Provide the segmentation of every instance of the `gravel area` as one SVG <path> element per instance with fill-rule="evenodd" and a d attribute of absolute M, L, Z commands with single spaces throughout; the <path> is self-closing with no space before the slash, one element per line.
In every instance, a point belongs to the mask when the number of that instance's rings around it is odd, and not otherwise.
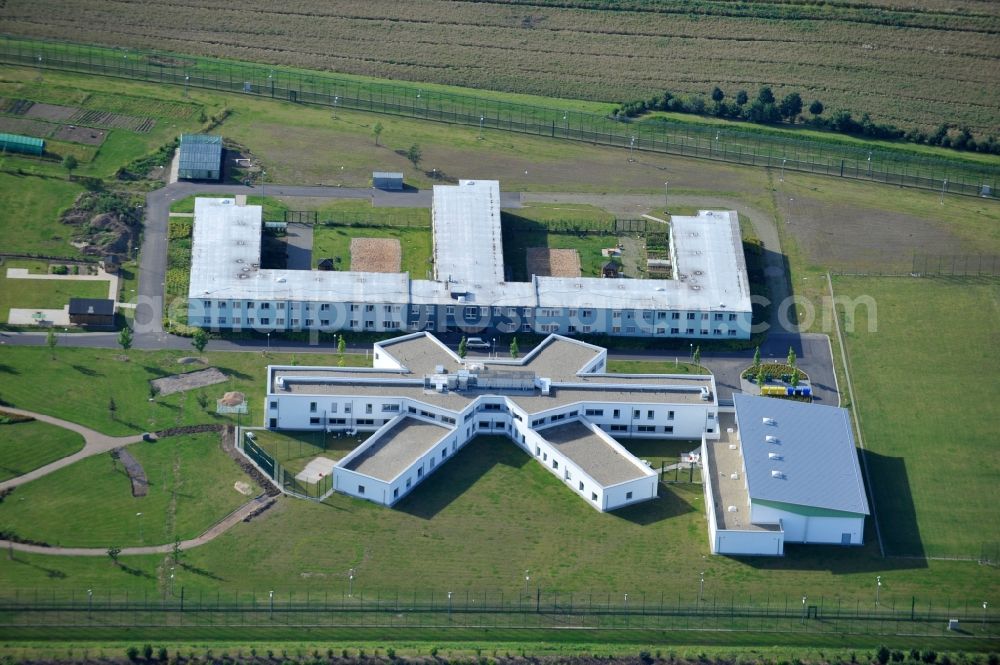
<path fill-rule="evenodd" d="M 166 396 L 175 393 L 224 382 L 228 379 L 221 371 L 214 367 L 203 370 L 160 378 L 151 381 L 152 385 L 158 389 L 160 395 Z"/>
<path fill-rule="evenodd" d="M 560 277 L 581 277 L 581 263 L 578 251 L 573 249 L 552 249 L 545 247 L 531 247 L 526 249 L 526 268 L 529 275 Z"/>
<path fill-rule="evenodd" d="M 352 271 L 384 273 L 400 273 L 401 261 L 401 246 L 398 239 L 390 238 L 352 238 L 350 246 Z"/>

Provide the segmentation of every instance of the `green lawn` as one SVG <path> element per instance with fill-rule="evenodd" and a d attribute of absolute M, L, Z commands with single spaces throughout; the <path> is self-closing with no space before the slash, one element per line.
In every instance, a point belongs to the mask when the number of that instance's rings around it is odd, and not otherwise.
<path fill-rule="evenodd" d="M 7 424 L 0 424 L 0 481 L 19 476 L 56 460 L 72 454 L 83 448 L 84 440 L 78 433 L 37 421 L 30 421 Z M 4 365 L 0 365 L 0 373 L 5 373 Z"/>
<path fill-rule="evenodd" d="M 615 216 L 602 209 L 588 204 L 558 203 L 526 202 L 521 207 L 511 211 L 510 215 L 525 219 L 544 223 L 559 222 L 579 223 L 583 225 L 594 224 L 600 225 L 614 222 Z"/>
<path fill-rule="evenodd" d="M 996 427 L 1000 420 L 1000 405 L 990 397 L 1000 391 L 1000 357 L 996 351 L 997 331 L 1000 327 L 1000 285 L 996 281 L 890 278 L 877 279 L 837 278 L 834 284 L 838 296 L 870 296 L 877 304 L 877 322 L 863 306 L 856 309 L 856 315 L 841 320 L 842 327 L 853 323 L 856 331 L 847 333 L 846 340 L 871 477 L 871 485 L 888 553 L 899 555 L 978 558 L 985 542 L 999 548 L 1000 521 L 992 497 L 1000 471 L 1000 460 L 996 453 Z M 877 324 L 877 332 L 868 332 L 869 323 Z"/>
<path fill-rule="evenodd" d="M 7 268 L 29 268 L 32 272 L 45 273 L 47 264 L 39 261 L 5 260 L 0 266 L 0 323 L 7 323 L 10 308 L 59 309 L 68 304 L 71 297 L 106 299 L 108 295 L 108 281 L 43 280 L 7 279 Z"/>
<path fill-rule="evenodd" d="M 167 437 L 155 443 L 136 443 L 127 449 L 142 465 L 150 485 L 146 497 L 133 497 L 129 478 L 120 462 L 114 463 L 109 453 L 88 458 L 17 488 L 13 495 L 0 504 L 0 524 L 3 530 L 12 531 L 22 538 L 46 542 L 52 545 L 92 547 L 129 546 L 172 543 L 176 535 L 183 539 L 194 537 L 250 498 L 234 489 L 234 482 L 250 480 L 220 448 L 218 433 Z M 260 491 L 251 485 L 254 495 Z"/>
<path fill-rule="evenodd" d="M 0 206 L 5 212 L 0 218 L 0 234 L 4 239 L 4 251 L 12 253 L 37 253 L 58 256 L 79 256 L 78 250 L 68 243 L 75 229 L 59 222 L 59 217 L 63 210 L 70 207 L 83 188 L 62 178 L 58 179 L 16 175 L 0 171 Z"/>
<path fill-rule="evenodd" d="M 679 360 L 679 356 L 672 360 L 653 361 L 639 360 L 616 360 L 612 359 L 608 361 L 608 372 L 632 374 L 710 374 L 709 370 L 703 366 Z"/>
<path fill-rule="evenodd" d="M 602 248 L 614 247 L 618 242 L 615 235 L 579 235 L 568 233 L 552 233 L 545 231 L 532 231 L 514 230 L 505 225 L 503 232 L 504 262 L 511 269 L 512 281 L 529 281 L 532 276 L 527 273 L 526 250 L 532 247 L 546 247 L 554 249 L 576 249 L 580 255 L 581 276 L 586 277 L 600 277 L 602 265 L 608 261 L 601 254 Z"/>
<path fill-rule="evenodd" d="M 352 238 L 394 238 L 399 240 L 401 247 L 401 271 L 410 273 L 413 279 L 426 279 L 427 271 L 433 269 L 430 261 L 432 254 L 432 236 L 430 228 L 363 227 L 337 226 L 317 226 L 314 230 L 312 259 L 314 269 L 321 259 L 340 257 L 341 261 L 337 265 L 338 270 L 351 270 L 351 258 L 350 246 Z"/>
<path fill-rule="evenodd" d="M 334 461 L 341 459 L 359 445 L 363 439 L 338 436 L 334 433 L 325 434 L 321 431 L 273 431 L 261 430 L 254 433 L 257 444 L 268 453 L 289 472 L 296 475 L 313 459 L 321 456 Z"/>
<path fill-rule="evenodd" d="M 431 227 L 431 211 L 429 207 L 376 207 L 366 200 L 353 199 L 335 200 L 331 201 L 319 199 L 319 203 L 315 206 L 303 205 L 302 209 L 315 209 L 320 220 L 326 220 L 330 219 L 347 223 L 357 221 L 361 221 L 375 225 L 393 225 L 406 226 Z"/>
<path fill-rule="evenodd" d="M 238 390 L 247 394 L 251 412 L 244 422 L 259 420 L 258 408 L 263 399 L 266 364 L 322 364 L 336 365 L 339 357 L 335 353 L 291 354 L 271 353 L 266 356 L 256 353 L 208 352 L 201 355 L 230 378 L 227 382 L 202 389 L 158 397 L 154 402 L 148 402 L 149 380 L 168 375 L 205 369 L 204 365 L 177 364 L 177 358 L 194 355 L 194 349 L 174 351 L 142 351 L 131 349 L 128 362 L 117 359 L 122 355 L 121 349 L 97 349 L 56 347 L 53 354 L 41 347 L 4 347 L 3 364 L 7 373 L 33 380 L 3 381 L 2 396 L 10 405 L 63 418 L 111 435 L 126 435 L 178 425 L 217 422 L 235 422 L 237 417 L 214 415 L 215 402 L 225 391 Z M 370 364 L 370 360 L 361 355 L 344 354 L 348 366 Z M 107 407 L 112 397 L 117 407 L 113 419 Z M 198 394 L 204 394 L 207 401 L 204 410 L 198 403 Z M 58 386 L 59 400 L 52 400 L 54 386 Z"/>

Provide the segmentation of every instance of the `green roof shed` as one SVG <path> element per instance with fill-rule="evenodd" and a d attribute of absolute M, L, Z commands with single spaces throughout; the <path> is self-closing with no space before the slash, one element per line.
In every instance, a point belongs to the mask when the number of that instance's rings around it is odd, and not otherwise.
<path fill-rule="evenodd" d="M 43 139 L 7 133 L 0 133 L 0 150 L 34 155 L 43 155 L 45 143 Z"/>

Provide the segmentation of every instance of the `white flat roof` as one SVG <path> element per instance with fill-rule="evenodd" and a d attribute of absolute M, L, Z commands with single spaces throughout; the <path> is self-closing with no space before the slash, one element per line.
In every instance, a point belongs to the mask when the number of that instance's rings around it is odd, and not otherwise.
<path fill-rule="evenodd" d="M 677 279 L 657 280 L 535 277 L 531 282 L 505 283 L 498 181 L 461 181 L 458 186 L 434 186 L 433 235 L 436 280 L 410 280 L 408 273 L 385 274 L 343 271 L 259 270 L 261 206 L 237 206 L 233 199 L 197 198 L 196 205 L 189 298 L 449 305 L 562 308 L 629 309 L 750 312 L 750 294 L 737 214 L 733 211 L 701 211 L 694 217 L 674 216 L 671 223 L 671 247 Z"/>

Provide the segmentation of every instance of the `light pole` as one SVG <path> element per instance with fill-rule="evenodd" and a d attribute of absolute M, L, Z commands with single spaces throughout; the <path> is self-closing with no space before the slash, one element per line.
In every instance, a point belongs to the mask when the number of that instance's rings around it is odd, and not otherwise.
<path fill-rule="evenodd" d="M 700 574 L 699 593 L 698 600 L 700 604 L 703 597 L 703 593 L 705 578 L 705 573 L 703 570 Z"/>
<path fill-rule="evenodd" d="M 140 542 L 143 542 L 143 537 L 142 522 L 141 518 L 143 514 L 142 512 L 137 512 L 136 514 L 138 522 L 138 526 L 139 532 Z"/>
<path fill-rule="evenodd" d="M 185 75 L 185 79 L 184 96 L 187 97 L 188 95 L 188 89 L 190 77 L 189 75 Z"/>
<path fill-rule="evenodd" d="M 274 98 L 274 91 L 275 91 L 273 74 L 275 73 L 271 70 L 268 75 L 268 79 L 269 83 L 271 97 Z"/>
<path fill-rule="evenodd" d="M 525 594 L 527 595 L 529 592 L 530 571 L 526 569 L 524 577 L 525 585 Z"/>
<path fill-rule="evenodd" d="M 483 128 L 485 117 L 484 115 L 481 115 L 480 119 L 479 130 L 479 140 L 483 140 Z"/>
<path fill-rule="evenodd" d="M 355 575 L 355 569 L 351 568 L 349 572 L 349 597 L 353 597 L 353 582 Z"/>
<path fill-rule="evenodd" d="M 946 177 L 943 181 L 942 187 L 940 195 L 940 204 L 943 205 L 943 200 L 944 194 L 946 190 L 948 181 Z"/>
<path fill-rule="evenodd" d="M 881 580 L 881 576 L 876 576 L 876 591 L 875 604 L 876 608 L 879 607 L 880 599 L 880 591 L 882 584 Z"/>
<path fill-rule="evenodd" d="M 270 335 L 270 331 L 266 332 L 267 344 L 267 351 L 269 355 L 270 347 L 270 341 L 269 343 Z"/>
<path fill-rule="evenodd" d="M 804 622 L 806 615 L 806 606 L 807 596 L 803 595 L 802 600 L 802 612 L 801 623 L 805 624 L 804 623 Z"/>
<path fill-rule="evenodd" d="M 665 213 L 668 212 L 668 187 L 669 181 L 665 181 L 664 186 L 665 203 L 665 207 L 664 209 Z"/>
<path fill-rule="evenodd" d="M 692 361 L 693 361 L 694 354 L 693 343 L 689 343 L 689 356 Z"/>
<path fill-rule="evenodd" d="M 635 136 L 630 136 L 630 151 L 628 160 L 630 163 L 635 161 L 634 156 L 635 143 L 636 139 Z"/>
<path fill-rule="evenodd" d="M 333 114 L 333 118 L 336 119 L 337 117 L 336 112 L 337 114 L 337 108 L 339 100 L 339 96 L 335 96 L 334 99 L 333 108 L 334 106 Z"/>
<path fill-rule="evenodd" d="M 787 219 L 786 220 L 786 224 L 790 224 L 792 213 L 794 201 L 794 198 L 790 197 L 789 200 L 789 214 Z"/>
<path fill-rule="evenodd" d="M 783 174 L 787 158 L 783 158 L 782 161 L 781 169 L 779 178 L 779 182 L 783 182 Z"/>
<path fill-rule="evenodd" d="M 261 204 L 263 208 L 265 195 L 266 177 L 266 171 L 262 170 L 261 175 L 261 196 L 262 200 Z"/>
<path fill-rule="evenodd" d="M 982 626 L 985 627 L 986 616 L 987 612 L 988 602 L 983 600 L 982 605 L 983 611 Z"/>
<path fill-rule="evenodd" d="M 274 595 L 274 591 L 270 589 L 269 594 L 269 620 L 273 620 L 274 600 L 273 601 Z"/>
<path fill-rule="evenodd" d="M 870 152 L 869 151 L 867 159 L 868 165 L 868 177 L 871 178 L 872 174 L 872 153 Z"/>
<path fill-rule="evenodd" d="M 491 348 L 491 352 L 494 358 L 496 358 L 495 346 L 496 342 L 496 338 L 494 336 L 491 341 L 492 343 Z"/>
<path fill-rule="evenodd" d="M 448 619 L 451 623 L 452 611 L 452 600 L 453 592 L 447 592 L 448 600 Z"/>
<path fill-rule="evenodd" d="M 92 589 L 87 589 L 88 599 L 88 619 L 91 619 L 93 593 Z M 985 602 L 984 605 L 985 607 Z"/>
<path fill-rule="evenodd" d="M 173 585 L 175 577 L 174 568 L 175 567 L 171 567 L 170 571 L 171 570 L 169 578 L 169 593 L 170 597 L 173 597 Z"/>

